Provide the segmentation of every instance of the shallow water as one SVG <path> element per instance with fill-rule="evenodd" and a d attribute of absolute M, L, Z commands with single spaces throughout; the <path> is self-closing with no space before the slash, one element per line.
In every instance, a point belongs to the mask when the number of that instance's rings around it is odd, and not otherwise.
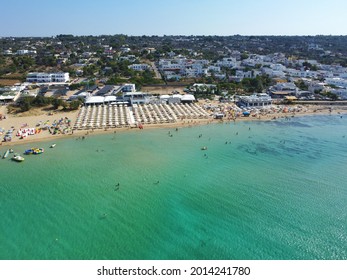
<path fill-rule="evenodd" d="M 175 129 L 139 130 L 106 135 L 88 136 L 85 140 L 59 139 L 54 149 L 49 149 L 51 142 L 40 143 L 46 152 L 41 155 L 25 156 L 25 162 L 17 163 L 7 159 L 0 159 L 0 231 L 0 259 L 347 259 L 347 137 L 347 116 L 315 116 L 263 122 L 242 122 Z M 31 146 L 15 146 L 15 151 L 22 152 Z M 207 145 L 207 150 L 200 149 Z"/>

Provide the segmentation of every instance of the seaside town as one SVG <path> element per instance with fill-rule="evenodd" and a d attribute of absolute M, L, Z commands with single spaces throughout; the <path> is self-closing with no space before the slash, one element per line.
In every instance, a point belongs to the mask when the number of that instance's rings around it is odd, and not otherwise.
<path fill-rule="evenodd" d="M 0 44 L 0 214 L 0 279 L 98 279 L 105 276 L 132 279 L 150 278 L 165 279 L 236 278 L 268 280 L 293 278 L 302 279 L 346 279 L 347 241 L 347 24 L 347 1 L 232 1 L 228 0 L 206 1 L 107 1 L 80 0 L 60 1 L 2 1 Z"/>
<path fill-rule="evenodd" d="M 59 35 L 47 38 L 0 38 L 0 129 L 1 145 L 34 141 L 57 135 L 82 135 L 88 132 L 161 126 L 181 126 L 220 121 L 235 121 L 241 119 L 272 119 L 280 117 L 293 117 L 297 114 L 330 113 L 340 113 L 347 103 L 347 54 L 341 47 L 347 40 L 346 36 L 237 36 L 127 36 L 123 35 L 107 36 L 85 36 Z"/>

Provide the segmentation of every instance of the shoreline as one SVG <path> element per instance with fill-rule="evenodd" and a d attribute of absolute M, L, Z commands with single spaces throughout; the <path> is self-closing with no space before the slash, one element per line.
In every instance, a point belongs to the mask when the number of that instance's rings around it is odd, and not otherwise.
<path fill-rule="evenodd" d="M 240 117 L 233 119 L 224 118 L 220 120 L 211 118 L 205 119 L 186 119 L 172 123 L 148 124 L 144 125 L 144 129 L 173 128 L 181 128 L 195 126 L 206 125 L 216 123 L 228 123 L 244 121 L 270 121 L 276 119 L 310 116 L 321 115 L 328 115 L 337 116 L 341 115 L 341 111 L 347 112 L 347 106 L 340 106 L 332 111 L 323 106 L 313 106 L 302 112 L 285 112 L 273 113 L 265 115 L 260 115 L 256 117 L 252 116 L 246 117 Z M 128 131 L 141 131 L 141 129 L 134 127 L 122 127 L 118 128 L 75 130 L 65 134 L 52 134 L 47 130 L 42 131 L 41 133 L 29 136 L 25 139 L 21 139 L 15 135 L 11 142 L 1 142 L 0 147 L 7 147 L 52 141 L 52 145 L 56 139 L 69 138 L 105 134 L 110 134 L 119 132 L 122 133 Z M 44 115 L 20 117 L 15 116 L 11 116 L 7 119 L 0 121 L 0 128 L 6 123 L 8 130 L 10 126 L 15 128 L 14 133 L 18 130 L 18 125 L 22 123 L 28 123 L 32 124 L 36 122 L 40 119 L 47 119 L 52 122 L 56 119 L 70 118 L 72 123 L 75 122 L 78 112 L 78 111 L 71 113 L 60 113 L 50 116 Z"/>

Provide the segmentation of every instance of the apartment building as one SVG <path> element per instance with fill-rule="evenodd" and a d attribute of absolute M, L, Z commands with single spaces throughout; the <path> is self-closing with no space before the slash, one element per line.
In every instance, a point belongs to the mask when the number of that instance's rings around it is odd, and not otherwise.
<path fill-rule="evenodd" d="M 26 80 L 27 82 L 36 83 L 53 83 L 51 82 L 65 83 L 69 81 L 69 73 L 65 72 L 50 73 L 34 72 L 30 72 L 32 73 L 28 73 Z"/>
<path fill-rule="evenodd" d="M 144 71 L 151 68 L 151 66 L 147 64 L 131 64 L 133 65 L 129 65 L 128 68 L 133 70 L 136 71 Z"/>

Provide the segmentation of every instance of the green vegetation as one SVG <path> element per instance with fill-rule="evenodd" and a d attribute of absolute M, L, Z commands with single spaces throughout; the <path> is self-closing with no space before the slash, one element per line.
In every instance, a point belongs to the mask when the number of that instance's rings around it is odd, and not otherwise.
<path fill-rule="evenodd" d="M 63 107 L 63 110 L 76 110 L 80 107 L 79 106 L 83 104 L 83 101 L 79 99 L 74 101 L 68 102 L 65 101 L 61 99 L 52 97 L 46 97 L 39 95 L 35 96 L 37 97 L 24 97 L 20 99 L 17 103 L 17 107 L 19 107 L 22 112 L 28 111 L 32 108 L 38 108 L 48 106 L 48 105 L 52 105 L 53 109 L 59 109 L 59 107 Z"/>
<path fill-rule="evenodd" d="M 69 86 L 69 90 L 76 90 L 81 89 L 83 88 L 92 86 L 96 84 L 95 81 L 95 79 L 90 79 L 89 81 L 85 82 L 78 83 L 74 84 L 72 84 Z"/>
<path fill-rule="evenodd" d="M 296 81 L 295 84 L 300 90 L 307 91 L 308 89 L 308 87 L 303 80 L 298 80 L 300 81 Z"/>
<path fill-rule="evenodd" d="M 338 95 L 334 93 L 328 92 L 324 93 L 319 93 L 322 95 L 327 97 L 333 101 L 335 101 L 339 99 Z"/>
<path fill-rule="evenodd" d="M 21 72 L 30 70 L 35 64 L 35 60 L 32 57 L 28 56 L 15 56 L 17 57 L 12 57 L 13 64 L 16 68 L 16 71 Z"/>
<path fill-rule="evenodd" d="M 267 75 L 262 75 L 264 76 L 258 76 L 255 78 L 245 78 L 241 81 L 242 89 L 246 92 L 248 93 L 261 92 L 270 86 L 274 84 L 273 80 Z"/>

